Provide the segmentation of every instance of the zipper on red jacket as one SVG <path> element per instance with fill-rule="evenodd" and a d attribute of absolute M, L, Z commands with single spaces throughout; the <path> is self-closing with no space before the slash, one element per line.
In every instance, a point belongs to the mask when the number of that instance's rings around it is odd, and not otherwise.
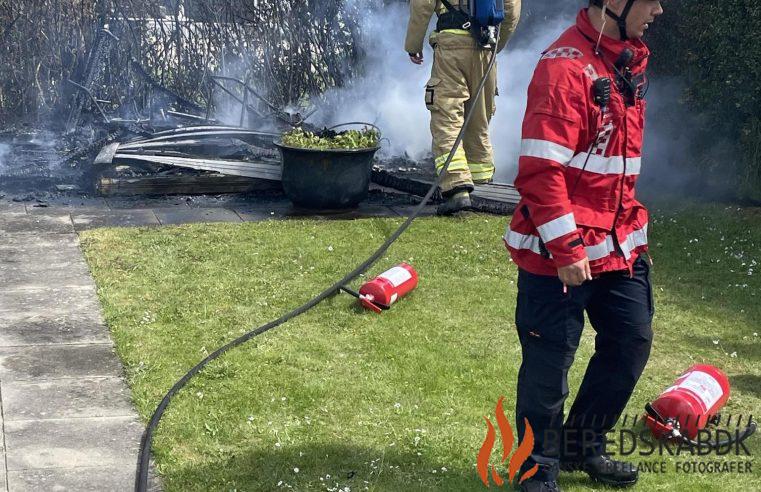
<path fill-rule="evenodd" d="M 611 231 L 615 247 L 624 259 L 626 255 L 625 255 L 618 239 L 616 232 L 616 228 L 619 217 L 622 210 L 627 166 L 628 140 L 628 107 L 624 99 L 624 115 L 623 119 L 624 135 L 623 162 L 623 170 L 621 176 L 620 194 Z"/>

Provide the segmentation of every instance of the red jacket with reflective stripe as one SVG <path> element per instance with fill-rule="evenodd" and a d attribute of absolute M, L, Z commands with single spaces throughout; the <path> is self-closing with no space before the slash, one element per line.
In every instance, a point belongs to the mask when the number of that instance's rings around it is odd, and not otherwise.
<path fill-rule="evenodd" d="M 504 239 L 515 264 L 530 272 L 543 275 L 557 275 L 557 268 L 589 258 L 593 275 L 606 271 L 631 270 L 638 254 L 647 251 L 648 211 L 635 198 L 635 186 L 640 170 L 644 123 L 645 101 L 638 98 L 633 106 L 627 107 L 615 84 L 616 78 L 613 65 L 626 47 L 634 54 L 629 66 L 633 74 L 644 74 L 650 50 L 639 40 L 621 41 L 602 36 L 599 57 L 593 49 L 600 33 L 590 24 L 586 9 L 578 14 L 576 25 L 570 28 L 542 55 L 529 86 L 527 108 L 523 124 L 519 171 L 514 184 L 522 196 Z M 604 112 L 594 101 L 593 81 L 600 77 L 609 77 L 612 82 L 610 106 Z"/>

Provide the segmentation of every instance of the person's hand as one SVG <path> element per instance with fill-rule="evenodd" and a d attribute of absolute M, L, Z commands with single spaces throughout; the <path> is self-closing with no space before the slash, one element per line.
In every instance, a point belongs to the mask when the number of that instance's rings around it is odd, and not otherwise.
<path fill-rule="evenodd" d="M 421 65 L 423 63 L 424 59 L 423 54 L 421 53 L 408 53 L 411 62 L 417 65 Z"/>
<path fill-rule="evenodd" d="M 558 268 L 558 275 L 562 283 L 566 286 L 576 287 L 582 285 L 587 280 L 592 280 L 591 270 L 588 258 L 586 258 L 578 262 L 568 266 Z"/>

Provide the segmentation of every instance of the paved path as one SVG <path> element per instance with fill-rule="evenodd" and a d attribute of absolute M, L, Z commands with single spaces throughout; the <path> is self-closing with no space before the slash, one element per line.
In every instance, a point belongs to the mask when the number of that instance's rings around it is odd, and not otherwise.
<path fill-rule="evenodd" d="M 0 444 L 4 458 L 0 466 L 0 488 L 13 492 L 30 490 L 132 491 L 138 447 L 143 428 L 131 403 L 128 388 L 100 309 L 95 286 L 80 250 L 77 231 L 101 226 L 144 226 L 193 222 L 234 222 L 303 216 L 284 200 L 256 201 L 228 197 L 223 199 L 88 199 L 66 198 L 49 201 L 45 207 L 36 202 L 18 203 L 5 199 L 0 201 Z M 321 217 L 341 219 L 369 216 L 400 216 L 410 212 L 414 206 L 397 203 L 390 205 L 381 200 L 372 200 L 358 210 Z"/>
<path fill-rule="evenodd" d="M 0 487 L 10 491 L 67 490 L 129 490 L 133 487 L 136 458 L 142 427 L 132 406 L 120 363 L 116 356 L 98 304 L 95 287 L 81 253 L 73 224 L 67 214 L 31 215 L 15 204 L 2 204 L 0 210 L 0 388 L 0 409 L 3 451 L 3 461 L 0 467 Z"/>

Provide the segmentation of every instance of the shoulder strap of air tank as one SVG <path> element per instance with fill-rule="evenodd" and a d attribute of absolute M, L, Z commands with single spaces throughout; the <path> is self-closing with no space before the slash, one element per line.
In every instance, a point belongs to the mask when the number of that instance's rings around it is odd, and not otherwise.
<path fill-rule="evenodd" d="M 440 0 L 441 2 L 446 8 L 449 12 L 455 12 L 460 10 L 458 9 L 457 9 L 447 0 Z"/>

